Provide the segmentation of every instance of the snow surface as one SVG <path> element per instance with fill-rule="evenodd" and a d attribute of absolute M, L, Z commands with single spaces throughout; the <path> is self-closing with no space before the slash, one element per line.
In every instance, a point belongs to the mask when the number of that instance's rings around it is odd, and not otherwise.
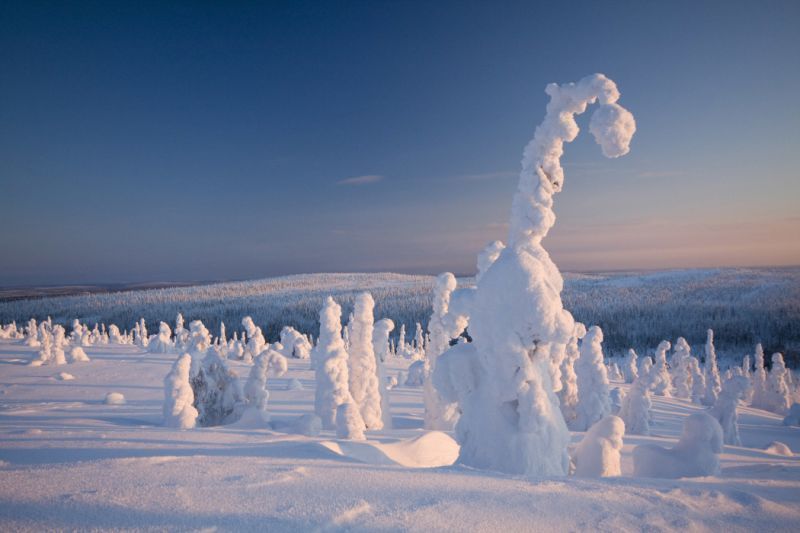
<path fill-rule="evenodd" d="M 290 432 L 301 416 L 313 412 L 315 384 L 309 361 L 291 358 L 287 375 L 269 379 L 272 430 L 224 426 L 179 430 L 162 426 L 163 382 L 178 354 L 153 354 L 135 346 L 86 346 L 91 362 L 69 367 L 74 381 L 53 380 L 54 368 L 26 366 L 38 351 L 20 341 L 0 341 L 0 530 L 36 531 L 62 529 L 323 531 L 356 530 L 454 531 L 597 530 L 792 531 L 800 521 L 800 458 L 783 456 L 766 449 L 776 441 L 800 451 L 800 428 L 783 426 L 781 416 L 740 405 L 739 428 L 743 446 L 725 446 L 720 458 L 721 472 L 718 476 L 672 480 L 633 478 L 632 447 L 646 442 L 672 448 L 677 441 L 685 418 L 703 409 L 683 399 L 654 397 L 650 437 L 625 435 L 621 456 L 622 477 L 595 479 L 564 477 L 527 479 L 447 465 L 456 455 L 449 434 L 423 431 L 422 389 L 399 386 L 391 391 L 394 429 L 367 433 L 367 442 L 337 441 L 333 430 L 324 430 L 315 438 Z M 125 394 L 126 405 L 105 406 L 102 399 L 109 390 Z M 392 376 L 410 364 L 407 360 L 392 357 L 386 368 Z M 235 360 L 229 363 L 244 382 L 251 366 Z M 300 380 L 304 390 L 285 390 L 290 379 Z M 572 432 L 572 443 L 578 445 L 584 434 Z"/>

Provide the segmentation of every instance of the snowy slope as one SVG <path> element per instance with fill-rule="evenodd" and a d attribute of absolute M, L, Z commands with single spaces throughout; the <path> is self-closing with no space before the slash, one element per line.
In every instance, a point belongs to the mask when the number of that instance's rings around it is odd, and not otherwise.
<path fill-rule="evenodd" d="M 632 479 L 631 447 L 643 442 L 675 443 L 683 418 L 699 408 L 681 400 L 654 397 L 655 422 L 652 437 L 624 437 L 623 477 L 600 480 L 565 478 L 526 480 L 442 464 L 452 463 L 454 442 L 444 434 L 423 432 L 421 389 L 399 387 L 391 395 L 394 429 L 368 435 L 368 443 L 340 442 L 331 431 L 312 438 L 261 429 L 222 427 L 179 431 L 161 427 L 162 383 L 176 355 L 143 354 L 133 346 L 87 347 L 91 363 L 36 367 L 24 366 L 34 355 L 32 349 L 6 340 L 0 344 L 0 530 L 86 529 L 331 531 L 342 530 L 473 531 L 661 530 L 726 531 L 796 531 L 800 516 L 800 458 L 772 455 L 762 450 L 775 439 L 800 452 L 800 429 L 783 427 L 778 416 L 741 407 L 742 447 L 725 446 L 720 477 L 674 480 Z M 289 374 L 269 380 L 271 413 L 276 427 L 287 427 L 295 417 L 313 410 L 314 375 L 307 361 L 291 360 Z M 108 392 L 122 392 L 126 405 L 104 405 L 103 399 Z M 289 380 L 296 378 L 305 386 L 302 390 L 286 390 Z M 407 361 L 392 360 L 390 374 L 407 366 Z M 76 377 L 66 382 L 53 377 L 61 371 Z M 232 363 L 241 376 L 246 376 L 246 364 Z M 573 443 L 582 435 L 573 433 Z"/>

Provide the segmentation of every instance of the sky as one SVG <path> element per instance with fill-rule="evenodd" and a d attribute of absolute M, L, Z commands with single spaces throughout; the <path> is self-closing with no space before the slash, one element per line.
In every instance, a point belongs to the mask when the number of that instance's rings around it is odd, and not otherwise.
<path fill-rule="evenodd" d="M 544 243 L 561 270 L 580 271 L 800 264 L 800 60 L 800 2 L 599 2 L 411 2 L 41 2 L 32 0 L 0 3 L 0 285 L 226 280 L 308 272 L 389 271 L 408 273 L 474 273 L 477 253 L 491 240 L 504 239 L 522 151 L 546 111 L 545 84 L 571 82 L 598 71 L 618 82 L 622 104 L 636 116 L 637 130 L 627 157 L 606 160 L 586 130 L 564 150 L 565 186 L 554 202 L 558 222 Z M 588 112 L 577 123 L 588 130 Z"/>

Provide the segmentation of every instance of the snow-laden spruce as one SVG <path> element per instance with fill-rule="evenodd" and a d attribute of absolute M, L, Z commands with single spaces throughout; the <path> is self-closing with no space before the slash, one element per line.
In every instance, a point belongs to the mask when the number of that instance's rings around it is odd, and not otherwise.
<path fill-rule="evenodd" d="M 189 381 L 189 376 L 192 358 L 189 354 L 183 354 L 175 361 L 170 372 L 164 379 L 165 402 L 163 406 L 164 426 L 182 429 L 189 429 L 195 427 L 199 411 L 194 407 L 194 394 Z"/>
<path fill-rule="evenodd" d="M 719 473 L 719 456 L 723 447 L 723 436 L 722 429 L 716 419 L 703 411 L 691 415 L 684 420 L 682 435 L 678 443 L 671 449 L 652 444 L 640 445 L 633 449 L 634 476 L 639 477 L 670 478 L 694 477 L 715 475 Z"/>
<path fill-rule="evenodd" d="M 690 356 L 687 361 L 687 367 L 691 380 L 691 401 L 695 404 L 702 404 L 702 399 L 706 391 L 705 377 L 700 367 L 698 359 L 694 356 Z"/>
<path fill-rule="evenodd" d="M 433 310 L 428 327 L 430 335 L 430 341 L 426 354 L 423 391 L 424 403 L 424 428 L 430 430 L 451 431 L 458 417 L 457 406 L 453 403 L 445 402 L 436 390 L 432 377 L 438 357 L 449 348 L 449 342 L 463 331 L 464 326 L 462 322 L 449 320 L 448 313 L 451 293 L 456 289 L 457 284 L 455 276 L 451 273 L 444 273 L 438 276 L 434 289 L 432 306 Z"/>
<path fill-rule="evenodd" d="M 652 406 L 650 392 L 652 384 L 651 379 L 649 374 L 643 373 L 637 376 L 628 393 L 623 399 L 620 407 L 619 416 L 624 420 L 627 433 L 634 435 L 650 435 L 650 430 L 651 414 L 650 410 Z"/>
<path fill-rule="evenodd" d="M 602 348 L 603 334 L 601 329 L 597 326 L 592 326 L 583 338 L 580 347 L 580 355 L 575 364 L 575 372 L 577 377 L 578 401 L 576 408 L 576 417 L 571 429 L 578 431 L 586 431 L 595 423 L 611 413 L 611 405 L 609 393 L 609 382 L 606 368 L 603 362 L 604 358 Z"/>
<path fill-rule="evenodd" d="M 171 330 L 168 324 L 162 321 L 159 325 L 159 332 L 156 338 L 151 341 L 148 346 L 148 351 L 152 353 L 168 353 L 172 351 L 173 347 L 173 343 L 171 338 L 172 334 Z"/>
<path fill-rule="evenodd" d="M 732 376 L 725 381 L 714 405 L 708 412 L 719 422 L 723 432 L 724 443 L 732 445 L 740 446 L 741 444 L 738 428 L 738 419 L 737 408 L 740 400 L 746 396 L 750 383 L 748 379 L 744 376 Z"/>
<path fill-rule="evenodd" d="M 706 389 L 702 401 L 703 405 L 709 406 L 713 406 L 721 389 L 721 380 L 717 363 L 716 351 L 713 343 L 714 339 L 713 329 L 707 329 L 707 340 L 705 346 L 705 379 Z"/>
<path fill-rule="evenodd" d="M 671 343 L 665 340 L 659 343 L 655 355 L 655 364 L 652 370 L 651 376 L 652 390 L 657 396 L 671 397 L 672 382 L 667 365 L 666 354 L 671 347 Z"/>
<path fill-rule="evenodd" d="M 772 356 L 772 367 L 769 373 L 766 385 L 767 404 L 769 409 L 775 413 L 785 415 L 788 411 L 792 402 L 791 390 L 789 384 L 789 372 L 785 365 L 782 353 L 774 353 Z"/>
<path fill-rule="evenodd" d="M 249 424 L 266 423 L 269 419 L 267 408 L 269 393 L 267 386 L 267 379 L 269 372 L 278 377 L 284 375 L 288 369 L 287 359 L 280 353 L 274 350 L 268 349 L 263 351 L 255 358 L 247 381 L 244 387 L 244 398 L 247 405 L 242 417 Z"/>
<path fill-rule="evenodd" d="M 568 426 L 573 425 L 577 417 L 578 393 L 578 385 L 577 376 L 574 369 L 574 365 L 580 354 L 579 342 L 586 334 L 586 329 L 584 324 L 576 321 L 574 333 L 567 344 L 560 368 L 561 382 L 561 388 L 557 393 L 559 400 L 561 412 Z"/>
<path fill-rule="evenodd" d="M 752 378 L 752 393 L 751 406 L 762 409 L 769 409 L 769 399 L 767 391 L 767 373 L 764 364 L 764 352 L 761 343 L 758 343 L 755 348 L 754 361 L 754 370 Z"/>
<path fill-rule="evenodd" d="M 320 417 L 324 429 L 333 429 L 336 425 L 337 410 L 341 405 L 353 402 L 349 389 L 348 355 L 345 349 L 341 334 L 342 329 L 341 320 L 341 308 L 331 297 L 327 297 L 319 315 L 320 327 L 317 345 L 314 349 L 312 357 L 314 361 L 316 380 L 315 403 L 315 413 Z"/>
<path fill-rule="evenodd" d="M 389 393 L 390 388 L 384 362 L 389 355 L 390 350 L 389 341 L 389 335 L 394 328 L 394 324 L 392 320 L 385 318 L 375 322 L 373 329 L 373 349 L 376 360 L 379 388 L 381 399 L 381 413 L 384 429 L 392 429 L 393 425 L 391 411 Z"/>
<path fill-rule="evenodd" d="M 350 324 L 350 343 L 348 364 L 349 370 L 349 388 L 354 402 L 358 407 L 365 426 L 371 430 L 379 430 L 383 428 L 380 387 L 376 361 L 372 342 L 374 319 L 374 301 L 369 293 L 360 293 L 355 300 L 354 310 Z"/>
<path fill-rule="evenodd" d="M 456 437 L 461 447 L 458 462 L 469 466 L 531 476 L 566 475 L 569 463 L 567 448 L 570 436 L 560 410 L 551 377 L 551 354 L 561 355 L 575 330 L 573 316 L 564 309 L 560 296 L 563 286 L 562 276 L 541 243 L 554 223 L 553 196 L 562 189 L 565 177 L 560 162 L 564 143 L 574 140 L 579 130 L 574 116 L 584 112 L 589 104 L 599 101 L 599 108 L 593 113 L 589 128 L 607 157 L 617 157 L 626 154 L 636 126 L 632 115 L 616 103 L 619 93 L 614 82 L 599 73 L 575 83 L 547 85 L 546 92 L 550 97 L 546 115 L 524 152 L 519 185 L 512 206 L 508 245 L 479 278 L 471 307 L 469 332 L 473 339 L 473 344 L 453 347 L 438 359 L 434 378 L 443 400 L 458 402 L 461 415 L 456 426 Z M 450 375 L 436 378 L 441 371 Z"/>
<path fill-rule="evenodd" d="M 625 433 L 625 424 L 621 418 L 612 415 L 608 415 L 594 424 L 586 433 L 576 449 L 573 460 L 575 468 L 574 475 L 580 477 L 608 477 L 621 475 L 620 453 L 623 446 L 623 437 Z"/>
<path fill-rule="evenodd" d="M 244 360 L 252 360 L 264 350 L 267 344 L 260 327 L 256 326 L 253 320 L 250 316 L 245 316 L 242 320 L 242 326 L 244 327 L 247 340 L 245 346 L 245 352 L 243 356 Z"/>
<path fill-rule="evenodd" d="M 638 357 L 634 349 L 630 348 L 625 359 L 623 366 L 623 371 L 625 382 L 629 384 L 634 382 L 638 376 L 638 372 L 637 361 Z"/>
<path fill-rule="evenodd" d="M 685 338 L 679 337 L 675 344 L 674 351 L 671 362 L 673 368 L 672 383 L 675 389 L 675 397 L 688 400 L 691 396 L 691 388 L 692 380 L 689 368 L 689 359 L 691 356 L 691 348 Z"/>

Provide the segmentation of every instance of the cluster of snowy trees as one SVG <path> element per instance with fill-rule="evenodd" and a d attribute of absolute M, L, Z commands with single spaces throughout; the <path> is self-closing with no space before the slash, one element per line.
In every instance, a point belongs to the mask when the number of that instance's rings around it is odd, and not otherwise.
<path fill-rule="evenodd" d="M 37 324 L 36 319 L 31 318 L 23 328 L 18 328 L 16 322 L 0 326 L 0 339 L 20 340 L 30 347 L 38 348 L 37 357 L 30 362 L 30 366 L 55 365 L 89 362 L 90 360 L 83 348 L 96 342 L 107 341 L 107 334 L 96 327 L 92 331 L 78 321 L 74 321 L 71 334 L 67 337 L 65 327 L 55 323 L 49 318 Z"/>

